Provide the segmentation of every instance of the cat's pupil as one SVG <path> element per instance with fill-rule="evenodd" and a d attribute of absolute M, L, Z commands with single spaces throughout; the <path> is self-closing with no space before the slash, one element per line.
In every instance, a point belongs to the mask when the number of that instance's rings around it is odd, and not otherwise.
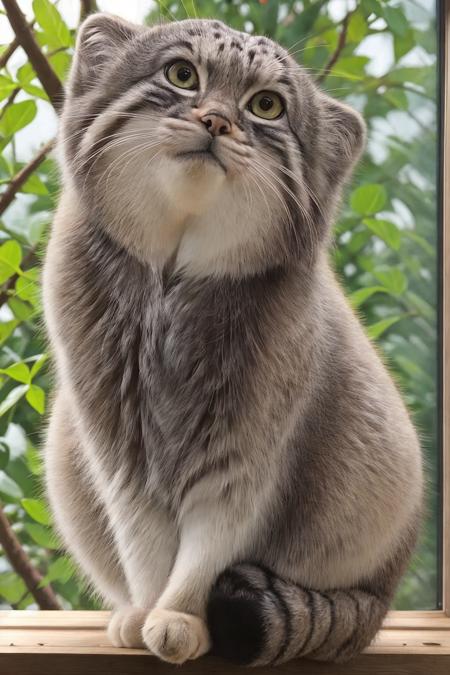
<path fill-rule="evenodd" d="M 177 72 L 177 76 L 180 81 L 185 82 L 189 80 L 191 76 L 191 71 L 189 68 L 185 67 L 181 67 Z"/>
<path fill-rule="evenodd" d="M 264 111 L 268 111 L 273 105 L 273 100 L 266 96 L 260 99 L 260 103 L 259 104 L 260 108 Z"/>

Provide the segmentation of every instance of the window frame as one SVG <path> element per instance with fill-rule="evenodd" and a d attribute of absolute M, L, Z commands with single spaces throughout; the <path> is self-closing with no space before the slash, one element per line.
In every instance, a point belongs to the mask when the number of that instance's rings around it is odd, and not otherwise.
<path fill-rule="evenodd" d="M 441 10 L 441 118 L 441 179 L 440 183 L 441 195 L 441 224 L 442 230 L 441 267 L 442 272 L 441 283 L 441 322 L 442 330 L 441 361 L 442 395 L 441 406 L 442 434 L 442 462 L 441 466 L 442 506 L 442 612 L 450 618 L 450 0 L 443 0 Z"/>
<path fill-rule="evenodd" d="M 388 672 L 392 675 L 421 674 L 427 672 L 438 675 L 450 673 L 450 0 L 442 0 L 438 5 L 437 20 L 440 24 L 441 123 L 440 128 L 440 198 L 439 202 L 441 233 L 440 270 L 440 321 L 441 351 L 440 356 L 441 428 L 442 582 L 442 609 L 430 611 L 393 611 L 389 613 L 375 642 L 361 655 L 346 665 L 328 664 L 306 661 L 301 665 L 295 661 L 276 668 L 281 675 L 292 675 L 300 670 L 307 675 L 315 673 L 353 675 Z M 95 675 L 121 673 L 148 673 L 149 667 L 155 675 L 161 675 L 174 671 L 174 667 L 156 660 L 143 650 L 117 649 L 109 646 L 105 632 L 109 612 L 67 611 L 12 611 L 0 611 L 0 671 L 6 675 L 19 673 L 23 675 L 42 673 L 60 675 L 79 673 Z M 183 667 L 183 673 L 225 675 L 234 668 L 209 656 L 198 661 L 190 662 Z M 256 668 L 251 671 L 257 675 L 273 675 L 272 668 Z"/>

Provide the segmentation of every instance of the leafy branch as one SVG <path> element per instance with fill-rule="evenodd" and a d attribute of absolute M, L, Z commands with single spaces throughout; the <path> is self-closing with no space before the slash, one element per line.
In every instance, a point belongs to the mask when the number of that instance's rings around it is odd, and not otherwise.
<path fill-rule="evenodd" d="M 0 217 L 14 199 L 17 193 L 46 157 L 55 144 L 53 139 L 44 145 L 32 160 L 25 166 L 10 180 L 7 189 L 0 195 Z"/>
<path fill-rule="evenodd" d="M 62 608 L 50 584 L 42 586 L 43 577 L 41 574 L 31 562 L 14 532 L 7 518 L 1 505 L 0 506 L 0 542 L 14 570 L 23 580 L 26 586 L 40 608 L 44 610 L 58 610 Z"/>
<path fill-rule="evenodd" d="M 13 29 L 19 45 L 23 48 L 41 83 L 43 88 L 47 94 L 50 101 L 56 110 L 59 111 L 62 105 L 64 96 L 63 86 L 46 57 L 40 48 L 26 19 L 15 0 L 3 0 L 3 4 L 5 8 L 10 24 Z"/>
<path fill-rule="evenodd" d="M 338 60 L 346 44 L 347 35 L 349 22 L 354 10 L 352 10 L 347 13 L 342 22 L 342 28 L 339 36 L 338 43 L 335 50 L 332 54 L 328 62 L 325 66 L 323 70 L 317 78 L 317 83 L 322 83 L 326 78 L 331 71 Z"/>
<path fill-rule="evenodd" d="M 12 0 L 4 0 L 3 5 L 15 34 L 15 38 L 0 58 L 0 63 L 3 68 L 17 48 L 21 46 L 25 52 L 42 86 L 55 110 L 59 112 L 63 102 L 64 93 L 62 84 L 37 42 L 32 30 L 32 25 L 28 24 L 16 1 Z M 14 532 L 3 509 L 0 504 L 0 542 L 13 569 L 21 578 L 41 609 L 61 609 L 61 605 L 50 585 L 42 584 L 43 578 L 40 572 L 32 563 Z M 54 139 L 44 145 L 33 159 L 10 180 L 6 189 L 0 196 L 0 216 L 7 209 L 19 191 L 43 161 L 54 145 Z M 10 277 L 0 293 L 0 306 L 7 302 L 10 292 L 19 277 L 17 273 Z M 12 104 L 20 89 L 16 87 L 9 96 L 1 114 Z M 24 260 L 25 265 L 35 257 L 35 248 L 32 248 Z M 85 10 L 89 10 L 96 3 L 83 3 Z"/>

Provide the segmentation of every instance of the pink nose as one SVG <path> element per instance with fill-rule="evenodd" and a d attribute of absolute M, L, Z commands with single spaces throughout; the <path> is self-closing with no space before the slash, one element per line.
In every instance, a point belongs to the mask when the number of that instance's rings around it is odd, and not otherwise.
<path fill-rule="evenodd" d="M 206 127 L 208 131 L 212 136 L 216 136 L 223 135 L 231 133 L 231 124 L 228 119 L 216 112 L 211 111 L 201 116 L 201 121 Z"/>

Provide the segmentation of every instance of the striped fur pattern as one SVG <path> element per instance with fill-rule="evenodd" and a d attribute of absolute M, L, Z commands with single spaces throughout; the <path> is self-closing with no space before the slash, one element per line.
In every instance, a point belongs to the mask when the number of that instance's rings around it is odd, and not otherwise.
<path fill-rule="evenodd" d="M 45 315 L 56 364 L 56 389 L 45 452 L 48 496 L 62 537 L 94 590 L 113 611 L 108 636 L 116 646 L 145 647 L 164 660 L 179 664 L 210 651 L 247 665 L 279 663 L 300 655 L 322 660 L 347 660 L 372 641 L 414 549 L 422 504 L 422 470 L 418 439 L 395 385 L 348 304 L 329 266 L 327 254 L 330 224 L 343 186 L 364 145 L 364 125 L 357 113 L 319 91 L 308 76 L 283 49 L 266 38 L 241 34 L 216 21 L 187 21 L 144 28 L 101 13 L 86 20 L 80 31 L 60 128 L 59 153 L 64 186 L 49 242 L 43 281 Z M 248 104 L 258 91 L 276 92 L 285 111 L 273 121 L 256 116 Z M 197 87 L 185 90 L 168 81 L 168 67 L 181 59 L 196 71 Z M 219 118 L 222 131 L 211 131 L 211 118 Z"/>

